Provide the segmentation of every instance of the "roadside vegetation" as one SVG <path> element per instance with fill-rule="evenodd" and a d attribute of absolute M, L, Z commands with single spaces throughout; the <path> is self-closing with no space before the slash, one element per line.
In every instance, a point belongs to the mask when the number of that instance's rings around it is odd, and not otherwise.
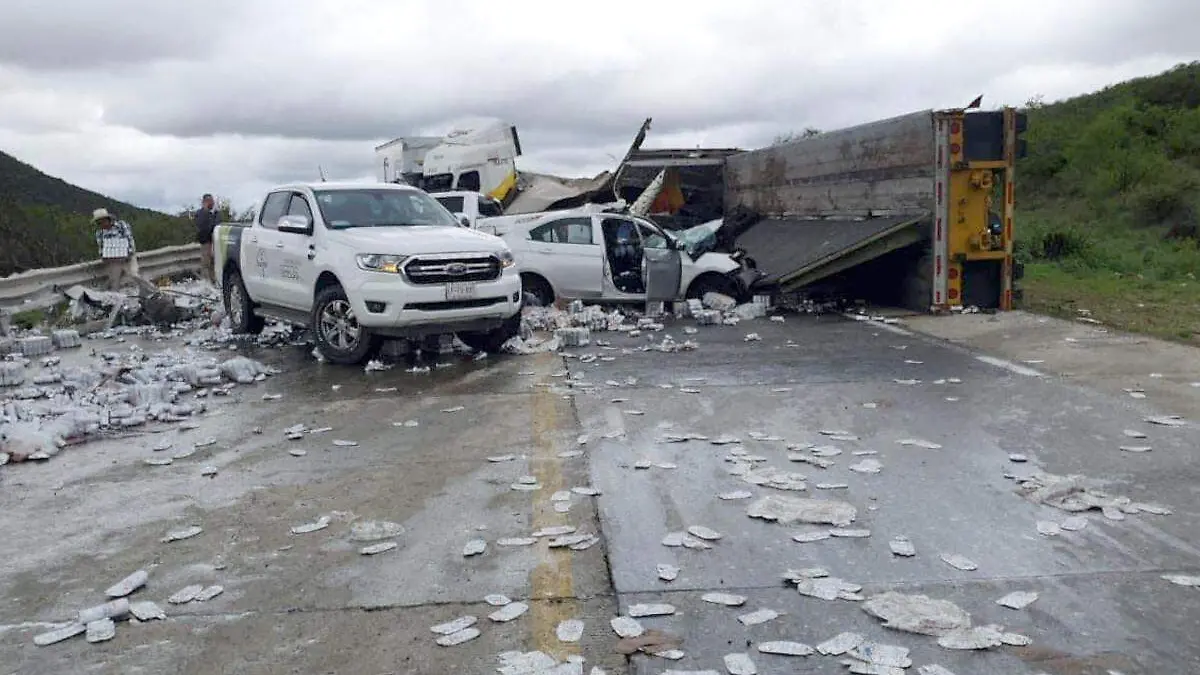
<path fill-rule="evenodd" d="M 1149 333 L 1169 339 L 1200 343 L 1200 184 L 1200 63 L 1181 65 L 1159 75 L 1122 83 L 1091 94 L 1050 104 L 1035 100 L 1028 103 L 1028 156 L 1018 164 L 1017 256 L 1025 265 L 1023 306 L 1030 310 L 1074 318 L 1084 313 L 1113 327 Z"/>

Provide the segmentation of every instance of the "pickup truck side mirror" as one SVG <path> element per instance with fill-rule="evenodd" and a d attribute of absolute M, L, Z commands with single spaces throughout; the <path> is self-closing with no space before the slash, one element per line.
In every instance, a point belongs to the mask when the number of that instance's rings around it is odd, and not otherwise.
<path fill-rule="evenodd" d="M 466 228 L 471 228 L 471 223 L 469 218 L 465 213 L 458 212 L 454 214 L 457 219 L 459 224 Z"/>
<path fill-rule="evenodd" d="M 313 223 L 307 216 L 299 215 L 286 215 L 279 218 L 277 222 L 276 229 L 281 232 L 291 233 L 296 234 L 311 235 L 313 231 Z"/>

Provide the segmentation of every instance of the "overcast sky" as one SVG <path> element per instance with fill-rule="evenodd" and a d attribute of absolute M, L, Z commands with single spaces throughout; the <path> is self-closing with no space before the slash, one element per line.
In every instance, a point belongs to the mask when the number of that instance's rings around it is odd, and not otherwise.
<path fill-rule="evenodd" d="M 933 0 L 607 1 L 596 3 L 513 0 L 509 3 L 402 0 L 206 0 L 202 2 L 135 0 L 0 0 L 0 149 L 61 178 L 140 205 L 175 210 L 209 190 L 247 206 L 271 183 L 316 179 L 319 164 L 329 178 L 376 178 L 374 145 L 397 136 L 446 133 L 454 120 L 467 116 L 497 116 L 517 125 L 525 152 L 520 167 L 565 175 L 592 175 L 613 165 L 647 115 L 655 119 L 646 147 L 758 147 L 781 133 L 810 126 L 829 129 L 922 109 L 962 106 L 982 92 L 986 107 L 1022 103 L 1037 94 L 1051 101 L 1200 58 L 1200 3 L 1195 0 L 1011 0 L 997 4 Z"/>

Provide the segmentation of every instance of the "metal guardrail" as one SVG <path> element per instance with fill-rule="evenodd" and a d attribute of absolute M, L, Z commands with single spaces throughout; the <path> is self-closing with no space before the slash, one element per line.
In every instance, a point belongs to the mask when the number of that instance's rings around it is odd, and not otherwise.
<path fill-rule="evenodd" d="M 91 286 L 104 281 L 103 261 L 96 260 L 63 267 L 32 270 L 0 279 L 0 307 L 7 309 L 34 309 L 53 304 L 64 290 L 76 285 Z M 148 279 L 171 275 L 199 269 L 200 247 L 194 244 L 171 246 L 137 253 L 137 257 L 140 275 Z"/>

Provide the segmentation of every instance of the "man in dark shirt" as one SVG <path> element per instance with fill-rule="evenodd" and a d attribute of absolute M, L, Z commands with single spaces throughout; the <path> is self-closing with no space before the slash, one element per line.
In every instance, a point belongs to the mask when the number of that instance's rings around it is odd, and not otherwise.
<path fill-rule="evenodd" d="M 203 278 L 211 282 L 215 282 L 213 254 L 213 232 L 219 221 L 219 215 L 215 207 L 214 197 L 210 194 L 203 194 L 201 208 L 195 213 L 194 222 L 196 233 L 196 240 L 201 246 L 201 271 Z"/>

